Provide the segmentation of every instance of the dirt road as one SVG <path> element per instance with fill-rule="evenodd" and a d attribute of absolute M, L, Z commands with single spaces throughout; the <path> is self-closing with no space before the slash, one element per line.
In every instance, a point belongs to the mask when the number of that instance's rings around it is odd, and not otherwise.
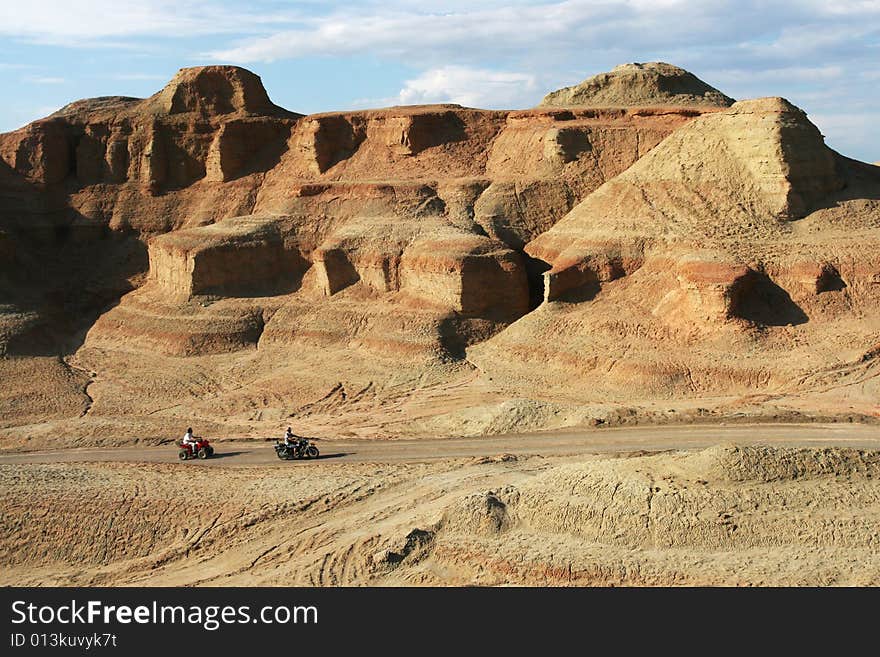
<path fill-rule="evenodd" d="M 489 456 L 501 453 L 554 455 L 656 451 L 675 449 L 693 450 L 728 442 L 800 447 L 850 447 L 862 449 L 880 449 L 880 427 L 852 424 L 762 425 L 716 425 L 644 427 L 565 431 L 483 437 L 384 441 L 356 440 L 321 440 L 316 443 L 321 451 L 321 460 L 355 463 L 417 463 L 438 459 Z M 170 444 L 156 447 L 89 448 L 0 454 L 0 464 L 68 462 L 125 462 L 162 463 L 176 461 L 177 449 Z M 304 466 L 307 462 L 280 462 L 268 442 L 217 441 L 215 458 L 204 461 L 190 461 L 189 464 L 201 466 L 251 466 L 255 465 Z"/>

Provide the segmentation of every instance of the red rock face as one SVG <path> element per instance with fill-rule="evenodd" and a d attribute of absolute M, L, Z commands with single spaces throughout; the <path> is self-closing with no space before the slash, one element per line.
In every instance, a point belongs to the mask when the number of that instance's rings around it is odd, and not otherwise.
<path fill-rule="evenodd" d="M 270 219 L 254 218 L 221 222 L 204 228 L 172 232 L 152 240 L 150 244 L 150 267 L 151 277 L 166 298 L 188 300 L 198 296 L 231 297 L 266 296 L 290 291 L 296 287 L 308 266 L 294 246 L 286 243 L 276 223 Z"/>
<path fill-rule="evenodd" d="M 181 70 L 176 77 L 154 98 L 154 102 L 160 106 L 167 114 L 199 114 L 208 117 L 237 113 L 264 115 L 277 113 L 279 109 L 271 103 L 259 77 L 249 71 L 238 67 L 226 66 L 208 66 Z"/>
<path fill-rule="evenodd" d="M 205 164 L 206 174 L 205 179 L 211 181 L 226 182 L 268 167 L 267 161 L 277 161 L 289 136 L 292 125 L 286 122 L 275 120 L 271 118 L 260 117 L 229 120 L 222 124 L 210 146 Z"/>
<path fill-rule="evenodd" d="M 30 125 L 12 134 L 9 139 L 4 140 L 0 155 L 9 166 L 29 180 L 44 184 L 54 184 L 62 182 L 74 169 L 67 127 L 62 121 L 44 120 Z"/>
<path fill-rule="evenodd" d="M 280 418 L 336 389 L 370 389 L 370 395 L 343 403 L 373 431 L 381 431 L 365 407 L 406 390 L 458 385 L 463 372 L 474 372 L 450 409 L 404 411 L 395 433 L 428 431 L 425 417 L 440 416 L 432 431 L 464 431 L 477 412 L 468 410 L 470 395 L 488 404 L 514 394 L 540 409 L 541 422 L 576 422 L 594 404 L 791 390 L 814 380 L 826 385 L 876 344 L 880 291 L 878 170 L 830 152 L 804 113 L 780 98 L 736 103 L 674 71 L 628 70 L 560 96 L 566 106 L 509 112 L 467 109 L 447 104 L 301 116 L 273 105 L 256 75 L 233 66 L 184 69 L 161 91 L 147 100 L 113 97 L 80 101 L 0 139 L 0 338 L 3 351 L 20 359 L 65 354 L 102 379 L 88 413 L 135 429 L 141 417 L 164 418 L 168 390 L 185 390 L 206 415 L 231 407 L 229 422 L 250 432 L 250 409 L 264 403 Z M 595 99 L 634 98 L 631 106 L 612 106 Z M 657 82 L 654 75 L 679 77 L 688 84 Z M 625 90 L 628 78 L 639 79 L 639 89 Z M 514 426 L 497 418 L 485 426 Z"/>

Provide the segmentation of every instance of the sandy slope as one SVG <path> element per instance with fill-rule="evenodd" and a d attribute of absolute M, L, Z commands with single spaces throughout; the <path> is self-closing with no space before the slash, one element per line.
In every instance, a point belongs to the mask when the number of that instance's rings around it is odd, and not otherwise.
<path fill-rule="evenodd" d="M 257 464 L 245 454 L 215 461 L 210 468 L 193 463 L 80 462 L 95 452 L 80 451 L 67 463 L 48 463 L 38 454 L 5 455 L 0 463 L 0 556 L 2 584 L 301 585 L 430 584 L 635 584 L 877 584 L 880 571 L 880 435 L 871 427 L 750 428 L 753 444 L 647 454 L 623 432 L 600 431 L 605 446 L 580 436 L 581 445 L 551 435 L 544 454 L 530 453 L 538 438 L 526 438 L 521 455 L 463 456 L 475 441 L 438 441 L 389 444 L 386 459 L 374 442 L 358 455 L 363 462 L 341 458 L 306 463 Z M 702 446 L 716 428 L 663 435 L 668 448 Z M 831 447 L 760 446 L 769 438 L 773 442 Z M 618 433 L 617 454 L 596 455 L 584 452 L 615 449 L 614 433 Z M 488 440 L 481 451 L 490 455 L 498 445 Z M 267 451 L 262 445 L 251 456 Z"/>

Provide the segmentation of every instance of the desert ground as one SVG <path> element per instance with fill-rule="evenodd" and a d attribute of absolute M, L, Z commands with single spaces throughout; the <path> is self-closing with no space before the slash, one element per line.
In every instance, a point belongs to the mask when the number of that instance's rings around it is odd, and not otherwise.
<path fill-rule="evenodd" d="M 811 424 L 606 429 L 472 439 L 393 441 L 319 441 L 323 456 L 315 461 L 279 461 L 266 442 L 218 441 L 216 459 L 177 463 L 175 446 L 96 448 L 7 453 L 0 456 L 0 502 L 4 511 L 0 533 L 1 585 L 579 585 L 879 585 L 880 577 L 880 432 L 873 426 Z"/>

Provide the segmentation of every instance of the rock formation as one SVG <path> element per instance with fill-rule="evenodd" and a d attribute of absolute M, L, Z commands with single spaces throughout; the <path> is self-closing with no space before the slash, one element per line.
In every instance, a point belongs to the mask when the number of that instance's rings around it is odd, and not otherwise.
<path fill-rule="evenodd" d="M 441 104 L 301 116 L 273 105 L 257 76 L 236 66 L 183 69 L 162 91 L 147 99 L 108 97 L 76 102 L 0 139 L 0 366 L 17 391 L 0 400 L 0 440 L 20 441 L 49 431 L 62 418 L 75 441 L 162 437 L 183 421 L 235 435 L 265 432 L 295 416 L 305 430 L 372 436 L 471 433 L 658 418 L 673 404 L 683 414 L 838 412 L 876 413 L 880 303 L 880 169 L 834 154 L 802 111 L 781 98 L 733 101 L 688 73 L 666 64 L 626 65 L 549 96 L 533 110 L 486 111 Z M 37 405 L 49 396 L 54 401 L 42 416 Z"/>
<path fill-rule="evenodd" d="M 759 390 L 796 391 L 817 376 L 831 386 L 847 387 L 855 380 L 866 381 L 876 391 L 877 364 L 863 358 L 877 328 L 878 287 L 872 282 L 879 266 L 876 192 L 864 193 L 880 181 L 871 168 L 838 156 L 824 146 L 821 136 L 801 111 L 780 98 L 737 102 L 728 110 L 701 116 L 675 132 L 626 171 L 600 187 L 551 228 L 524 247 L 529 257 L 544 263 L 544 306 L 470 353 L 471 360 L 495 378 L 532 379 L 532 385 L 560 391 L 612 389 L 621 400 L 642 394 L 675 398 L 704 395 L 753 394 Z M 836 355 L 822 365 L 825 339 L 836 343 Z"/>
<path fill-rule="evenodd" d="M 631 107 L 644 106 L 709 107 L 725 107 L 734 103 L 732 99 L 685 70 L 663 62 L 625 64 L 615 67 L 612 71 L 594 76 L 576 85 L 552 92 L 543 99 L 541 106 L 572 107 Z"/>

